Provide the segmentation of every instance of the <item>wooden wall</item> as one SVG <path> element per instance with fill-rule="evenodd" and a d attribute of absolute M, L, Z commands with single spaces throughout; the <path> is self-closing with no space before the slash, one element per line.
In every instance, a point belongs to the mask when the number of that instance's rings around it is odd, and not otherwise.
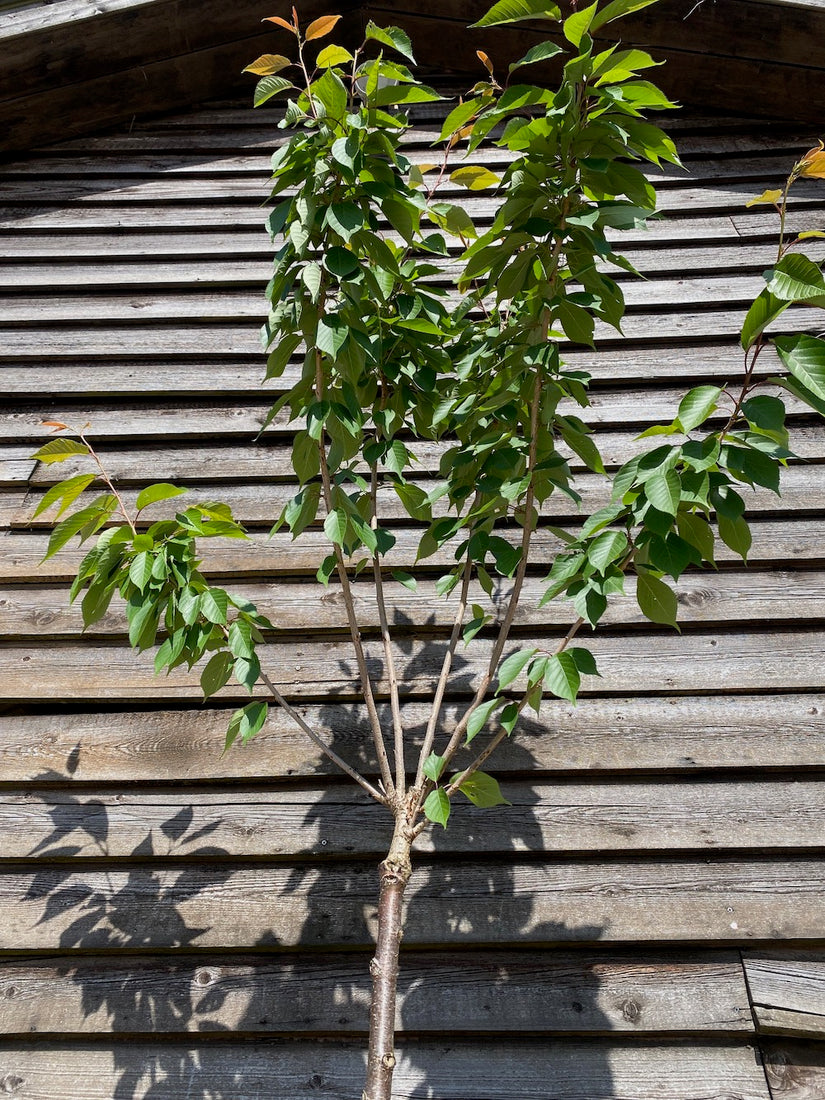
<path fill-rule="evenodd" d="M 119 607 L 86 636 L 66 586 L 81 552 L 73 548 L 41 567 L 48 531 L 31 513 L 57 472 L 30 462 L 46 416 L 91 426 L 90 432 L 130 498 L 147 480 L 170 479 L 229 502 L 257 534 L 252 542 L 205 548 L 207 570 L 257 600 L 277 625 L 268 669 L 349 758 L 369 764 L 339 599 L 311 583 L 322 540 L 264 536 L 289 490 L 288 431 L 282 419 L 256 444 L 255 435 L 276 389 L 262 389 L 258 328 L 271 249 L 261 226 L 273 116 L 229 108 L 206 109 L 47 149 L 10 164 L 0 185 L 2 324 L 0 328 L 0 699 L 0 1091 L 24 1100 L 302 1100 L 359 1095 L 378 858 L 389 837 L 380 812 L 334 776 L 290 725 L 277 715 L 252 746 L 220 755 L 232 689 L 204 708 L 192 674 L 154 680 L 145 659 L 129 653 Z M 422 845 L 412 883 L 402 977 L 399 1097 L 450 1100 L 820 1100 L 825 1093 L 825 816 L 822 627 L 825 610 L 825 430 L 793 405 L 796 453 L 782 497 L 749 496 L 755 542 L 748 570 L 724 553 L 718 572 L 689 573 L 680 585 L 681 635 L 641 621 L 632 600 L 618 601 L 593 643 L 604 675 L 575 709 L 557 702 L 500 752 L 495 769 L 513 806 L 492 813 L 465 807 Z M 627 340 L 606 337 L 597 356 L 572 348 L 569 359 L 593 369 L 599 441 L 612 466 L 625 458 L 643 426 L 672 415 L 684 387 L 737 375 L 736 328 L 775 246 L 772 216 L 743 202 L 779 180 L 813 135 L 798 128 L 696 118 L 674 123 L 688 169 L 660 180 L 663 220 L 625 245 L 649 281 L 628 283 Z M 418 722 L 445 640 L 445 610 L 432 594 L 434 562 L 420 572 L 425 603 L 394 590 L 408 716 Z M 554 606 L 521 614 L 519 635 L 549 639 L 567 630 L 568 618 Z M 822 225 L 823 184 L 796 189 L 790 221 L 798 229 Z M 445 724 L 477 671 L 470 655 L 448 705 Z M 536 587 L 552 537 L 541 535 L 529 584 Z M 409 567 L 412 534 L 400 528 L 395 564 Z M 421 122 L 413 155 L 426 160 L 432 124 Z M 547 516 L 576 524 L 567 503 L 552 501 Z M 583 478 L 588 509 L 603 490 Z M 486 199 L 468 203 L 483 218 Z"/>
<path fill-rule="evenodd" d="M 113 0 L 92 4 L 87 0 L 56 0 L 5 14 L 0 21 L 0 150 L 25 150 L 38 143 L 96 131 L 119 122 L 129 123 L 147 112 L 174 110 L 253 85 L 240 71 L 260 53 L 284 50 L 289 37 L 260 22 L 265 15 L 289 16 L 291 4 L 284 0 L 263 4 L 255 0 Z M 668 62 L 656 79 L 674 97 L 693 106 L 782 119 L 792 117 L 820 126 L 825 74 L 825 8 L 821 0 L 666 0 L 623 21 L 620 33 L 625 44 L 643 45 Z M 304 26 L 317 15 L 335 11 L 347 16 L 341 32 L 349 41 L 368 18 L 407 27 L 429 72 L 478 74 L 477 48 L 484 48 L 503 67 L 547 34 L 525 23 L 483 31 L 466 31 L 490 5 L 479 0 L 304 0 L 297 6 Z"/>

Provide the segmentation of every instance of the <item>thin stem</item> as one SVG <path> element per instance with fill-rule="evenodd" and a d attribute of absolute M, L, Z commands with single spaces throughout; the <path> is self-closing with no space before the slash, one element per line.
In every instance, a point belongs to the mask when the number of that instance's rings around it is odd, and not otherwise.
<path fill-rule="evenodd" d="M 123 500 L 121 496 L 94 449 L 84 434 L 82 430 L 78 430 L 78 435 L 96 464 L 100 472 L 102 479 L 116 499 L 118 503 L 120 512 L 126 522 L 132 531 L 133 536 L 137 536 L 137 529 L 126 508 Z"/>
<path fill-rule="evenodd" d="M 466 780 L 482 767 L 498 746 L 509 734 L 502 726 L 490 742 L 465 769 L 456 776 L 445 790 L 446 796 L 451 797 Z M 584 618 L 580 617 L 571 627 L 564 639 L 559 644 L 552 655 L 558 655 L 568 646 L 584 623 Z M 522 711 L 526 705 L 529 694 L 529 690 L 523 694 L 517 705 L 518 714 Z"/>
<path fill-rule="evenodd" d="M 529 480 L 524 505 L 524 519 L 520 560 L 515 574 L 506 612 L 493 648 L 487 670 L 483 676 L 470 706 L 456 727 L 443 754 L 447 763 L 451 760 L 458 748 L 465 733 L 470 718 L 483 699 L 493 679 L 517 611 L 518 603 L 526 572 L 533 527 L 532 516 L 535 496 L 533 480 L 537 456 L 538 421 L 541 398 L 541 374 L 536 370 L 535 380 L 530 412 L 530 438 L 527 468 Z M 546 315 L 543 324 L 545 338 L 549 324 Z"/>
<path fill-rule="evenodd" d="M 365 653 L 356 614 L 351 585 L 340 545 L 333 543 L 337 574 L 340 582 L 361 683 L 362 692 L 367 709 L 372 735 L 384 788 L 390 798 L 394 798 L 395 790 L 382 729 L 375 702 L 374 694 L 367 666 Z M 325 505 L 329 515 L 333 510 L 331 481 L 323 437 L 319 440 L 320 471 Z M 321 352 L 316 350 L 316 396 L 319 401 L 323 400 L 323 374 Z"/>
<path fill-rule="evenodd" d="M 468 558 L 465 563 L 459 600 L 448 647 L 445 654 L 439 678 L 437 683 L 429 719 L 420 753 L 415 783 L 415 788 L 421 788 L 424 781 L 424 763 L 432 752 L 438 719 L 465 615 L 472 570 L 472 561 Z"/>
<path fill-rule="evenodd" d="M 386 612 L 383 581 L 379 556 L 373 553 L 373 570 L 375 581 L 376 599 L 390 690 L 390 700 L 394 733 L 394 747 L 396 778 L 395 782 L 397 796 L 402 800 L 406 791 L 406 776 L 404 746 L 404 730 L 401 715 L 397 672 Z M 377 469 L 374 464 L 371 469 L 371 494 L 372 510 L 371 525 L 374 531 L 378 528 L 377 505 Z"/>
<path fill-rule="evenodd" d="M 374 799 L 384 805 L 388 805 L 388 798 L 352 767 L 324 742 L 320 737 L 306 722 L 300 714 L 284 697 L 266 673 L 262 671 L 260 677 L 280 707 L 289 715 L 314 743 L 332 762 L 357 783 Z"/>

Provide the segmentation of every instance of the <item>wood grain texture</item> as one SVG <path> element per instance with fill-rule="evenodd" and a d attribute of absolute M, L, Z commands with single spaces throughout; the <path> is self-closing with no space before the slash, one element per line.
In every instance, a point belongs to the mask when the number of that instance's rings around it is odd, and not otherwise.
<path fill-rule="evenodd" d="M 269 538 L 255 531 L 247 542 L 212 539 L 203 548 L 205 573 L 211 577 L 248 582 L 248 578 L 313 577 L 328 548 L 322 532 L 308 529 L 297 543 L 282 533 Z M 822 541 L 820 521 L 797 514 L 787 515 L 782 520 L 755 517 L 751 524 L 753 543 L 748 561 L 752 567 L 807 568 L 825 566 L 825 546 Z M 0 531 L 0 579 L 3 583 L 71 581 L 87 549 L 73 541 L 45 566 L 40 564 L 47 549 L 48 536 L 45 532 L 31 533 L 24 530 Z M 388 568 L 414 569 L 419 532 L 395 527 L 396 544 L 386 557 Z M 560 547 L 558 539 L 545 529 L 539 528 L 532 541 L 538 562 L 544 561 Z M 454 546 L 449 543 L 425 563 L 434 571 L 442 571 L 454 562 Z M 726 547 L 718 546 L 717 563 L 740 566 L 742 560 Z M 57 601 L 53 611 L 68 606 L 66 595 Z M 578 525 L 570 522 L 568 530 L 575 531 Z"/>
<path fill-rule="evenodd" d="M 825 1036 L 825 952 L 820 951 L 782 951 L 746 952 L 742 958 L 756 1025 L 761 1032 L 822 1040 Z"/>
<path fill-rule="evenodd" d="M 119 960 L 107 957 L 0 963 L 0 1034 L 26 1037 L 59 1034 L 95 1035 L 218 1034 L 363 1034 L 367 1032 L 369 997 L 368 955 L 354 954 L 240 958 L 211 956 L 174 960 L 164 957 Z M 619 954 L 506 952 L 467 952 L 449 959 L 437 953 L 407 952 L 402 959 L 396 1026 L 401 1033 L 510 1034 L 586 1032 L 590 1034 L 752 1033 L 750 1012 L 738 955 L 728 951 Z"/>
<path fill-rule="evenodd" d="M 788 1041 L 765 1041 L 761 1043 L 772 1100 L 819 1100 L 825 1093 L 825 1050 L 821 1043 L 807 1043 Z"/>
<path fill-rule="evenodd" d="M 503 796 L 511 802 L 494 816 L 457 798 L 448 830 L 441 836 L 428 830 L 417 845 L 420 851 L 458 854 L 657 852 L 688 850 L 765 852 L 786 849 L 800 853 L 824 849 L 821 822 L 825 812 L 825 785 L 819 780 L 682 781 L 642 779 L 552 783 L 511 779 L 503 782 Z M 0 860 L 124 859 L 142 851 L 150 837 L 157 860 L 189 858 L 224 862 L 256 858 L 381 858 L 389 844 L 388 820 L 368 799 L 337 788 L 316 791 L 271 789 L 251 792 L 148 791 L 137 794 L 127 788 L 77 794 L 42 791 L 19 795 L 0 793 Z M 814 984 L 816 968 L 810 965 L 810 982 Z"/>
<path fill-rule="evenodd" d="M 676 585 L 680 625 L 721 623 L 728 624 L 757 621 L 763 624 L 819 622 L 825 618 L 825 573 L 817 571 L 754 573 L 717 573 L 709 571 L 684 575 Z M 324 593 L 316 583 L 301 584 L 285 583 L 263 585 L 247 583 L 242 592 L 284 634 L 347 631 L 346 610 L 336 588 Z M 0 632 L 10 638 L 79 636 L 83 629 L 80 601 L 68 605 L 64 588 L 21 586 L 0 588 Z M 399 632 L 451 630 L 455 606 L 437 595 L 434 580 L 419 580 L 415 594 L 391 579 L 386 586 L 387 612 L 391 622 L 398 624 Z M 570 625 L 572 618 L 568 604 L 552 601 L 540 609 L 538 605 L 545 586 L 533 576 L 525 583 L 514 625 L 533 628 Z M 635 579 L 628 578 L 625 595 L 614 598 L 600 624 L 605 628 L 648 625 L 635 599 Z M 373 585 L 360 582 L 352 587 L 362 629 L 376 631 L 380 626 Z M 93 626 L 93 634 L 127 636 L 128 628 L 123 601 L 116 600 L 102 619 Z M 492 611 L 498 623 L 503 618 L 510 586 L 502 584 Z M 469 591 L 473 602 L 485 601 L 484 592 L 474 584 Z"/>
<path fill-rule="evenodd" d="M 697 1100 L 770 1100 L 762 1068 L 753 1049 L 746 1045 L 667 1042 L 641 1045 L 571 1039 L 554 1042 L 527 1040 L 496 1043 L 495 1074 L 490 1071 L 490 1042 L 466 1041 L 408 1043 L 401 1048 L 395 1075 L 396 1100 L 415 1100 L 430 1093 L 442 1100 Z M 212 1040 L 199 1045 L 137 1043 L 115 1048 L 89 1044 L 62 1045 L 37 1042 L 35 1047 L 6 1042 L 0 1049 L 0 1081 L 32 1100 L 110 1100 L 117 1093 L 130 1095 L 151 1085 L 157 1100 L 279 1100 L 317 1100 L 318 1091 L 337 1100 L 349 1100 L 363 1085 L 363 1054 L 359 1046 L 330 1042 L 293 1040 L 250 1045 Z"/>
<path fill-rule="evenodd" d="M 636 691 L 641 694 L 819 690 L 821 686 L 821 631 L 804 629 L 795 631 L 742 630 L 736 633 L 708 631 L 678 636 L 663 632 L 621 637 L 597 634 L 588 644 L 598 663 L 600 677 L 584 677 L 582 695 L 622 695 Z M 0 648 L 0 700 L 48 702 L 57 699 L 87 703 L 95 700 L 119 703 L 142 700 L 162 704 L 198 701 L 201 697 L 198 667 L 191 672 L 177 668 L 167 676 L 155 677 L 147 657 L 115 643 L 109 645 L 69 642 L 7 643 Z M 358 697 L 359 683 L 350 642 L 334 640 L 295 640 L 293 644 L 274 640 L 263 653 L 264 667 L 286 697 L 310 701 L 320 698 L 345 701 Z M 396 656 L 400 693 L 405 698 L 431 697 L 442 664 L 444 643 L 411 639 Z M 478 638 L 470 650 L 453 663 L 452 696 L 470 693 L 487 664 L 490 642 Z M 388 692 L 381 643 L 374 639 L 365 640 L 366 661 L 378 695 Z M 213 698 L 225 701 L 247 702 L 246 689 L 230 683 Z M 547 636 L 526 635 L 507 648 L 546 648 Z M 267 698 L 263 686 L 255 688 L 256 697 Z"/>
<path fill-rule="evenodd" d="M 520 735 L 498 747 L 493 770 L 501 777 L 534 768 L 537 774 L 613 774 L 668 770 L 683 774 L 702 769 L 721 769 L 720 782 L 729 768 L 787 769 L 794 777 L 821 766 L 825 753 L 825 698 L 820 694 L 711 697 L 584 699 L 575 707 L 560 701 L 548 703 L 539 721 L 527 717 Z M 273 708 L 266 727 L 249 747 L 236 746 L 222 757 L 229 709 L 193 709 L 32 714 L 0 717 L 0 773 L 6 783 L 181 782 L 318 778 L 336 773 L 285 714 Z M 367 747 L 365 711 L 362 706 L 307 705 L 301 708 L 306 720 L 350 760 L 362 767 L 372 767 L 371 750 Z M 410 702 L 401 709 L 414 746 L 420 742 L 429 712 L 426 704 Z M 442 711 L 441 728 L 446 736 L 454 727 L 458 709 L 452 704 Z M 389 708 L 378 707 L 386 724 Z"/>
<path fill-rule="evenodd" d="M 820 859 L 785 856 L 773 859 L 671 859 L 649 855 L 645 860 L 486 862 L 475 860 L 423 862 L 420 856 L 411 880 L 404 941 L 407 946 L 510 945 L 583 943 L 731 944 L 820 938 L 825 914 L 825 863 Z M 249 950 L 253 947 L 366 947 L 375 940 L 377 891 L 375 863 L 234 866 L 189 864 L 166 867 L 150 861 L 151 845 L 146 842 L 143 861 L 131 867 L 77 870 L 45 864 L 34 873 L 0 873 L 0 900 L 6 913 L 0 933 L 0 950 L 17 952 L 188 947 Z"/>

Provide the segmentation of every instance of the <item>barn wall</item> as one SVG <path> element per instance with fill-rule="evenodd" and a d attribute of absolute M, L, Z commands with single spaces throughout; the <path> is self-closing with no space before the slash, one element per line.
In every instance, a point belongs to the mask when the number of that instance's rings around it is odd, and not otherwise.
<path fill-rule="evenodd" d="M 283 419 L 254 441 L 277 386 L 262 387 L 258 331 L 271 248 L 261 227 L 273 116 L 210 108 L 51 148 L 9 165 L 0 186 L 2 253 L 0 491 L 0 1089 L 28 1100 L 214 1100 L 358 1095 L 367 1017 L 367 969 L 375 919 L 376 864 L 390 836 L 380 812 L 341 781 L 280 715 L 251 746 L 220 755 L 227 716 L 239 701 L 230 687 L 204 708 L 194 674 L 157 679 L 125 643 L 125 618 L 117 606 L 85 636 L 66 589 L 82 551 L 73 547 L 41 567 L 48 526 L 31 515 L 44 490 L 67 470 L 32 463 L 46 417 L 84 425 L 129 499 L 149 480 L 186 483 L 200 499 L 226 499 L 256 535 L 250 543 L 204 547 L 206 572 L 254 599 L 276 624 L 269 671 L 346 757 L 369 768 L 364 715 L 357 701 L 340 600 L 311 583 L 323 550 L 319 531 L 298 542 L 264 537 L 290 490 L 289 433 Z M 492 812 L 458 807 L 448 830 L 424 837 L 412 882 L 402 976 L 400 1095 L 458 1100 L 653 1100 L 816 1098 L 825 1094 L 823 1047 L 825 902 L 822 652 L 825 582 L 823 539 L 825 432 L 802 407 L 791 405 L 796 451 L 782 497 L 749 496 L 755 541 L 748 570 L 721 549 L 719 571 L 687 574 L 680 583 L 681 635 L 641 620 L 632 599 L 619 600 L 592 643 L 603 675 L 575 708 L 556 702 L 499 753 L 495 770 L 512 805 Z M 649 279 L 627 284 L 626 340 L 606 335 L 597 355 L 570 348 L 569 360 L 592 369 L 598 442 L 612 467 L 624 460 L 644 426 L 670 417 L 690 384 L 731 380 L 741 366 L 735 334 L 775 246 L 773 218 L 744 200 L 779 181 L 813 135 L 800 128 L 692 118 L 673 125 L 689 171 L 660 178 L 663 220 L 626 240 L 625 252 Z M 433 591 L 437 558 L 419 570 L 424 601 L 393 589 L 393 612 L 402 626 L 405 714 L 420 726 L 449 625 Z M 566 633 L 570 617 L 554 606 L 520 615 L 518 636 L 546 642 Z M 795 187 L 789 221 L 795 230 L 821 226 L 822 185 Z M 528 588 L 536 589 L 554 541 L 540 532 Z M 413 532 L 400 526 L 393 565 L 412 569 Z M 445 724 L 478 672 L 471 648 Z M 411 152 L 425 161 L 433 127 L 422 120 Z M 546 521 L 577 523 L 568 503 L 551 500 Z M 582 477 L 586 508 L 600 500 L 600 486 Z M 789 327 L 811 324 L 803 312 L 787 315 Z M 483 218 L 487 200 L 474 197 L 468 207 Z M 368 588 L 358 585 L 372 629 Z"/>

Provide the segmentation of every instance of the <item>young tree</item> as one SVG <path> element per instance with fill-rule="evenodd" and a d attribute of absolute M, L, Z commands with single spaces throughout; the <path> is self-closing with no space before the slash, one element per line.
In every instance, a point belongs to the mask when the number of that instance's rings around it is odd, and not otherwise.
<path fill-rule="evenodd" d="M 610 598 L 633 576 L 639 608 L 654 623 L 676 625 L 677 601 L 670 583 L 690 567 L 713 566 L 716 537 L 745 558 L 751 543 L 741 486 L 778 490 L 780 471 L 790 457 L 783 402 L 755 374 L 768 324 L 793 302 L 825 306 L 825 281 L 817 265 L 793 250 L 808 233 L 787 242 L 783 230 L 789 188 L 799 176 L 825 177 L 825 151 L 813 149 L 794 166 L 785 188 L 754 200 L 776 204 L 780 218 L 778 258 L 743 325 L 744 373 L 733 387 L 701 386 L 684 395 L 673 423 L 643 432 L 638 455 L 609 475 L 587 425 L 572 408 L 587 409 L 589 375 L 564 363 L 564 343 L 591 346 L 604 325 L 621 331 L 625 300 L 611 269 L 637 274 L 613 246 L 617 230 L 642 224 L 655 213 L 655 192 L 637 162 L 679 164 L 674 144 L 642 114 L 674 106 L 642 73 L 656 63 L 642 50 L 596 46 L 594 32 L 655 0 L 612 0 L 563 15 L 549 0 L 499 0 L 475 26 L 492 27 L 526 18 L 560 24 L 561 40 L 538 44 L 501 74 L 480 50 L 486 74 L 445 117 L 438 164 L 414 164 L 404 151 L 408 106 L 441 99 L 411 74 L 412 46 L 403 30 L 368 24 L 364 43 L 353 52 L 328 40 L 340 17 L 269 19 L 292 37 L 295 57 L 266 54 L 247 68 L 260 77 L 254 103 L 290 94 L 282 126 L 293 133 L 273 154 L 274 206 L 267 221 L 277 248 L 264 335 L 267 379 L 279 379 L 297 355 L 301 375 L 272 407 L 267 423 L 287 410 L 295 430 L 291 461 L 300 487 L 277 520 L 295 536 L 321 522 L 331 547 L 317 578 L 340 586 L 371 732 L 376 772 L 363 774 L 326 745 L 265 670 L 264 643 L 272 625 L 251 603 L 211 584 L 199 567 L 197 542 L 209 537 L 247 537 L 225 504 L 195 502 L 171 518 L 144 519 L 145 511 L 186 491 L 164 482 L 142 490 L 131 513 L 82 429 L 48 443 L 33 457 L 47 463 L 87 454 L 93 469 L 51 487 L 36 510 L 69 513 L 53 529 L 46 558 L 77 536 L 96 539 L 71 588 L 87 626 L 101 618 L 116 592 L 126 603 L 131 645 L 154 653 L 156 671 L 199 665 L 203 694 L 211 697 L 234 677 L 254 698 L 231 717 L 225 745 L 249 741 L 266 724 L 268 699 L 282 707 L 323 752 L 393 817 L 393 837 L 379 872 L 379 915 L 365 1100 L 388 1100 L 392 1089 L 396 979 L 403 928 L 402 905 L 415 839 L 435 823 L 446 827 L 455 796 L 489 808 L 505 802 L 496 781 L 483 767 L 527 707 L 538 714 L 546 696 L 575 701 L 583 676 L 599 675 L 591 652 L 573 641 L 583 628 L 596 628 Z M 404 723 L 388 605 L 391 585 L 416 586 L 413 576 L 384 568 L 399 517 L 419 524 L 418 561 L 449 548 L 455 563 L 436 586 L 455 610 L 423 742 L 413 746 Z M 605 480 L 610 500 L 573 531 L 549 527 L 558 540 L 541 601 L 569 600 L 571 628 L 555 650 L 507 648 L 543 506 L 554 491 L 579 501 L 570 456 Z M 777 381 L 802 401 L 825 414 L 825 341 L 799 334 L 774 341 L 789 375 Z M 460 721 L 445 729 L 442 706 L 459 646 L 472 645 L 482 656 L 483 671 Z M 371 679 L 353 593 L 353 578 L 372 574 L 384 660 L 383 678 Z M 474 192 L 491 189 L 497 203 L 492 226 L 479 232 L 464 206 L 439 197 L 445 180 Z M 528 66 L 555 58 L 564 66 L 556 89 L 516 82 Z M 414 476 L 417 447 L 440 448 L 439 478 L 431 490 Z M 503 173 L 465 162 L 486 138 L 507 155 Z M 388 696 L 393 726 L 384 729 L 375 701 Z M 506 587 L 503 606 L 494 606 L 494 573 Z M 87 503 L 86 493 L 97 480 L 106 490 Z"/>

